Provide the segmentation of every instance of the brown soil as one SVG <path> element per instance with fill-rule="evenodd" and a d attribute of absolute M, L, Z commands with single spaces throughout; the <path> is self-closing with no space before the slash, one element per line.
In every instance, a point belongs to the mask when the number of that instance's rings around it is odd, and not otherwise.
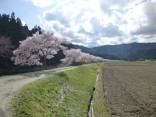
<path fill-rule="evenodd" d="M 111 117 L 156 117 L 156 66 L 154 65 L 145 65 L 117 64 L 109 64 L 104 66 L 104 76 L 103 81 L 105 90 L 107 95 L 106 96 L 108 100 L 108 105 L 110 109 L 110 111 Z"/>

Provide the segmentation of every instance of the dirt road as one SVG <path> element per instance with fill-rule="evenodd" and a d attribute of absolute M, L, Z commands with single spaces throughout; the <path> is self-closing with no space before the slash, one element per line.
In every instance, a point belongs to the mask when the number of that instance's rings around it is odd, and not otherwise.
<path fill-rule="evenodd" d="M 142 65 L 120 64 L 113 64 L 109 65 L 109 64 L 104 66 L 104 76 L 103 81 L 108 101 L 108 106 L 110 110 L 111 117 L 156 117 L 156 65 Z"/>
<path fill-rule="evenodd" d="M 17 75 L 10 76 L 7 78 L 1 78 L 0 81 L 0 117 L 10 117 L 11 115 L 9 109 L 9 104 L 10 100 L 12 97 L 14 93 L 15 92 L 21 88 L 25 85 L 34 81 L 45 77 L 46 76 L 56 73 L 63 72 L 63 71 L 75 68 L 77 67 L 64 67 L 66 68 L 61 68 L 49 70 L 46 70 L 35 72 L 26 73 Z"/>

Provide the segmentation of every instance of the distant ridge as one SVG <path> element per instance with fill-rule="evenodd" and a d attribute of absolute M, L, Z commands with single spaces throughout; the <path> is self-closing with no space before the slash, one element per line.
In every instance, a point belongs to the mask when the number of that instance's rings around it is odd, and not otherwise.
<path fill-rule="evenodd" d="M 97 47 L 89 48 L 81 46 L 75 45 L 75 47 L 80 49 L 84 52 L 86 52 L 96 55 L 100 56 L 107 59 L 114 59 L 118 60 L 116 59 L 127 60 L 139 60 L 154 59 L 155 61 L 156 57 L 156 43 L 131 43 L 129 44 L 112 45 L 106 45 Z"/>

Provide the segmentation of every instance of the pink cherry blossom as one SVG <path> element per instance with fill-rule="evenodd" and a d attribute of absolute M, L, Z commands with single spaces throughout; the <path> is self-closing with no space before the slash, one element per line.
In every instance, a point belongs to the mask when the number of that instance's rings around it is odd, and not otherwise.
<path fill-rule="evenodd" d="M 67 48 L 62 45 L 64 44 L 68 44 L 67 40 L 54 36 L 54 33 L 50 32 L 45 32 L 47 31 L 42 30 L 41 33 L 37 32 L 31 37 L 27 37 L 26 40 L 21 41 L 20 44 L 19 48 L 13 51 L 14 57 L 12 57 L 12 61 L 13 60 L 15 65 L 22 65 L 20 66 L 27 65 L 42 65 L 46 66 L 46 59 L 50 59 L 54 57 L 54 56 L 61 48 L 64 52 L 66 49 Z"/>
<path fill-rule="evenodd" d="M 103 58 L 94 56 L 89 54 L 90 53 L 84 53 L 80 51 L 82 50 L 78 49 L 72 49 L 65 51 L 64 55 L 65 53 L 66 57 L 65 58 L 61 60 L 63 64 L 69 65 L 74 64 L 80 64 L 87 63 L 100 62 L 105 60 Z"/>

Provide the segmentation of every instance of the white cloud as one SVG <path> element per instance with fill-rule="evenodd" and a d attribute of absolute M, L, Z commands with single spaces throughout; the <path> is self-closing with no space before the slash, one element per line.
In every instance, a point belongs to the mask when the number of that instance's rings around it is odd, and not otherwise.
<path fill-rule="evenodd" d="M 141 35 L 141 34 L 152 35 L 154 34 L 155 36 L 156 32 L 156 26 L 155 28 L 156 22 L 156 15 L 153 14 L 156 14 L 156 1 L 154 2 L 148 1 L 146 5 L 145 3 L 144 7 L 143 5 L 144 17 L 147 19 L 141 22 L 139 27 L 138 28 L 134 33 L 134 34 Z"/>
<path fill-rule="evenodd" d="M 61 1 L 54 0 L 53 7 L 52 9 L 46 10 L 40 18 L 42 22 L 42 27 L 47 29 L 51 29 L 60 35 L 68 37 L 73 43 L 89 46 L 94 46 L 110 44 L 116 44 L 136 42 L 149 42 L 156 41 L 151 35 L 156 35 L 156 28 L 154 27 L 156 24 L 156 16 L 153 14 L 156 14 L 156 1 L 154 0 L 125 0 L 116 1 L 112 0 L 77 0 L 79 1 L 71 0 Z"/>
<path fill-rule="evenodd" d="M 33 4 L 34 5 L 38 7 L 43 8 L 51 5 L 52 4 L 52 0 L 28 0 L 31 1 Z"/>
<path fill-rule="evenodd" d="M 26 23 L 24 22 L 26 21 L 21 20 L 22 24 L 23 27 Z"/>

